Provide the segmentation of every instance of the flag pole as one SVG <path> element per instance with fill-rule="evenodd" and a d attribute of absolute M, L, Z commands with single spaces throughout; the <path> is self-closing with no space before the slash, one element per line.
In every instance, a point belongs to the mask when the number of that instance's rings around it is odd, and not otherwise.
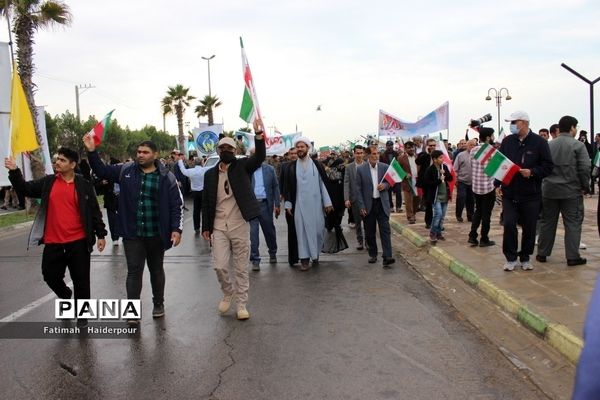
<path fill-rule="evenodd" d="M 5 15 L 7 23 L 9 41 L 8 43 L 10 48 L 11 64 L 14 64 L 15 61 L 13 44 L 12 37 L 12 33 L 10 20 L 10 16 L 8 10 L 8 6 L 5 11 Z"/>

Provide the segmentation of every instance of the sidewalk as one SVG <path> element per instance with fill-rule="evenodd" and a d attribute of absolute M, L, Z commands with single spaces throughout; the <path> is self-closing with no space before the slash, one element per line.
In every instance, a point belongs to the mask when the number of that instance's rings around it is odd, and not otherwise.
<path fill-rule="evenodd" d="M 423 211 L 417 214 L 417 224 L 408 225 L 404 213 L 391 215 L 392 228 L 399 232 L 414 244 L 427 250 L 431 255 L 512 315 L 528 328 L 535 331 L 573 362 L 577 361 L 582 345 L 582 332 L 587 308 L 600 266 L 600 240 L 596 223 L 597 196 L 584 199 L 585 215 L 582 233 L 582 241 L 588 248 L 580 251 L 582 257 L 587 258 L 587 266 L 567 267 L 564 249 L 564 230 L 560 218 L 553 252 L 546 263 L 536 262 L 534 253 L 531 258 L 535 270 L 525 272 L 519 268 L 512 272 L 503 271 L 504 257 L 502 253 L 502 227 L 499 223 L 500 206 L 496 205 L 492 217 L 490 239 L 496 242 L 495 246 L 484 248 L 470 246 L 467 242 L 470 225 L 463 210 L 464 223 L 457 222 L 455 215 L 455 202 L 450 202 L 444 226 L 446 241 L 431 246 L 428 239 L 429 231 L 425 228 Z"/>

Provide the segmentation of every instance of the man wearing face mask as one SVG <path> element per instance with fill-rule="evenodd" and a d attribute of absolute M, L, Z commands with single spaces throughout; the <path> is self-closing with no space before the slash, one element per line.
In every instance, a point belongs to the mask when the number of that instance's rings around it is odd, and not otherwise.
<path fill-rule="evenodd" d="M 247 264 L 250 252 L 250 220 L 261 215 L 261 204 L 257 201 L 251 182 L 253 174 L 261 165 L 267 156 L 263 136 L 264 128 L 261 120 L 257 118 L 254 122 L 255 138 L 255 154 L 246 159 L 235 159 L 236 142 L 231 138 L 225 137 L 219 140 L 217 147 L 220 160 L 215 167 L 205 172 L 202 215 L 202 235 L 204 239 L 211 242 L 214 267 L 224 296 L 217 309 L 222 315 L 230 309 L 234 296 L 237 304 L 237 320 L 247 320 L 251 316 L 247 310 L 249 279 Z M 230 263 L 234 270 L 233 278 L 229 274 Z"/>
<path fill-rule="evenodd" d="M 510 123 L 510 131 L 514 134 L 506 136 L 498 150 L 510 160 L 521 168 L 507 186 L 496 180 L 494 184 L 497 189 L 496 195 L 502 199 L 504 224 L 503 245 L 503 252 L 506 259 L 504 270 L 509 271 L 520 265 L 524 271 L 534 269 L 529 259 L 534 250 L 537 219 L 541 203 L 541 184 L 543 179 L 551 173 L 554 166 L 547 141 L 530 130 L 530 119 L 528 113 L 521 111 L 517 111 L 512 113 L 506 121 Z M 518 252 L 517 221 L 521 221 L 522 229 L 521 251 Z"/>

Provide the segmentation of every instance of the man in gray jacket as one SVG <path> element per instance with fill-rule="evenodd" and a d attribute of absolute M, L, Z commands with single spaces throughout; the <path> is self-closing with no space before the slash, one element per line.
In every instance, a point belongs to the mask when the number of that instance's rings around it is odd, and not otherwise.
<path fill-rule="evenodd" d="M 356 202 L 355 196 L 356 186 L 357 168 L 363 164 L 364 160 L 364 147 L 360 145 L 356 145 L 353 150 L 354 154 L 354 161 L 348 164 L 345 169 L 344 182 L 344 195 L 345 207 L 353 214 L 356 228 L 356 236 L 358 244 L 357 250 L 364 250 L 363 231 L 364 222 L 360 214 L 360 211 Z"/>
<path fill-rule="evenodd" d="M 590 159 L 585 145 L 574 138 L 577 133 L 578 120 L 570 116 L 564 116 L 559 120 L 560 135 L 548 143 L 554 165 L 552 173 L 543 180 L 542 187 L 542 199 L 543 207 L 538 248 L 537 261 L 546 263 L 547 257 L 551 254 L 555 239 L 559 213 L 562 214 L 565 230 L 565 249 L 568 266 L 573 266 L 585 264 L 587 259 L 581 257 L 579 251 L 582 225 L 584 216 L 583 195 L 589 193 L 590 169 Z"/>

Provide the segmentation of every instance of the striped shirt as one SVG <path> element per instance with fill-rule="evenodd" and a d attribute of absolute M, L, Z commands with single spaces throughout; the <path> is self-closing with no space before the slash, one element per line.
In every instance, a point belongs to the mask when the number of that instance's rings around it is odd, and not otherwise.
<path fill-rule="evenodd" d="M 494 190 L 494 178 L 486 176 L 483 171 L 489 160 L 486 161 L 484 165 L 483 165 L 473 158 L 481 146 L 477 146 L 470 151 L 471 157 L 472 189 L 473 193 L 480 195 L 484 195 L 489 193 Z"/>

